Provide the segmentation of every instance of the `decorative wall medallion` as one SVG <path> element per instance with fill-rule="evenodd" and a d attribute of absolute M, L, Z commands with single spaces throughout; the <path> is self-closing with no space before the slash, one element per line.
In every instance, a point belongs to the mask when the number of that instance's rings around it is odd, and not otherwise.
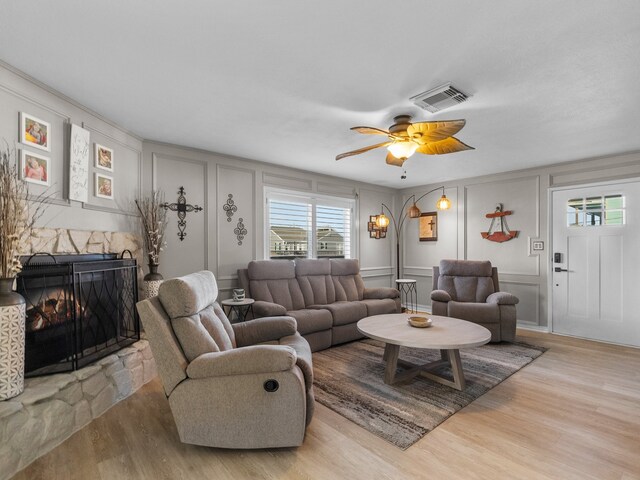
<path fill-rule="evenodd" d="M 486 218 L 492 218 L 488 232 L 481 232 L 482 237 L 488 240 L 501 243 L 505 242 L 517 237 L 519 231 L 509 231 L 506 220 L 506 216 L 513 214 L 513 211 L 503 211 L 503 204 L 497 204 L 495 212 L 486 214 Z M 499 221 L 499 229 L 494 227 L 497 218 Z"/>
<path fill-rule="evenodd" d="M 248 232 L 243 223 L 243 218 L 239 218 L 238 221 L 236 228 L 234 229 L 234 233 L 236 236 L 238 241 L 238 245 L 242 245 L 242 241 L 243 241 Z"/>
<path fill-rule="evenodd" d="M 234 214 L 237 210 L 237 206 L 234 203 L 233 196 L 232 194 L 228 194 L 228 198 L 224 206 L 223 205 L 223 209 L 226 213 L 228 223 L 229 222 L 231 222 Z"/>
<path fill-rule="evenodd" d="M 178 232 L 177 234 L 182 242 L 187 234 L 185 231 L 186 229 L 186 214 L 190 212 L 198 212 L 204 210 L 201 206 L 188 204 L 185 196 L 186 192 L 183 186 L 181 186 L 178 191 L 178 198 L 176 203 L 169 204 L 168 202 L 163 203 L 161 206 L 166 209 L 177 212 L 178 218 Z"/>

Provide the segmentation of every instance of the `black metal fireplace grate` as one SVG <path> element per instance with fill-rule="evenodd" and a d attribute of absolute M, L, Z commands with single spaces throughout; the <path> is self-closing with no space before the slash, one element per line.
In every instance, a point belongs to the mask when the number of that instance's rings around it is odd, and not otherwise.
<path fill-rule="evenodd" d="M 139 318 L 135 306 L 138 300 L 137 265 L 136 259 L 119 257 L 115 254 L 48 255 L 21 257 L 23 268 L 17 279 L 17 291 L 26 299 L 25 350 L 25 373 L 27 377 L 75 370 L 106 356 L 139 340 L 140 336 Z"/>

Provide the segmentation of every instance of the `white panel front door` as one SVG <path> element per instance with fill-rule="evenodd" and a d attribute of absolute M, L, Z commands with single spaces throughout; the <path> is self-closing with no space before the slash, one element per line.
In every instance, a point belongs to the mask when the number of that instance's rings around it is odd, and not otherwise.
<path fill-rule="evenodd" d="M 552 262 L 553 300 L 552 323 L 554 332 L 616 343 L 640 346 L 640 182 L 570 189 L 553 192 L 553 253 Z M 555 254 L 560 254 L 560 261 L 556 261 Z"/>

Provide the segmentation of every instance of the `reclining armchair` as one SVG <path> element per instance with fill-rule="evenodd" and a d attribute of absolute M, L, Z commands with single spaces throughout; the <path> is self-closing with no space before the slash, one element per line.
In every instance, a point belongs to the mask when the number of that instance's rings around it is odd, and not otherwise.
<path fill-rule="evenodd" d="M 520 301 L 515 295 L 500 291 L 497 268 L 493 267 L 489 261 L 449 260 L 442 260 L 439 267 L 433 267 L 433 290 L 431 294 L 432 314 L 453 317 L 473 322 L 481 325 L 490 330 L 492 337 L 491 342 L 508 341 L 514 341 L 516 328 L 516 304 Z"/>
<path fill-rule="evenodd" d="M 311 351 L 308 344 L 296 331 L 296 320 L 290 317 L 269 317 L 232 325 L 217 302 L 218 288 L 213 274 L 207 270 L 164 282 L 157 297 L 139 302 L 137 306 L 181 440 L 185 443 L 224 448 L 265 448 L 298 446 L 302 444 L 306 428 L 312 417 L 314 404 Z"/>

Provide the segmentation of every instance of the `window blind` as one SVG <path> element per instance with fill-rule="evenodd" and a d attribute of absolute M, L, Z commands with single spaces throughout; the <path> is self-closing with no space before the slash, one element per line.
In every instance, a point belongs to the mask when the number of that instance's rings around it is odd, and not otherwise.
<path fill-rule="evenodd" d="M 319 258 L 352 258 L 352 251 L 353 210 L 355 202 L 350 199 L 305 197 L 297 193 L 288 195 L 281 192 L 275 193 L 267 193 L 266 233 L 269 240 L 267 251 L 267 258 L 274 259 Z"/>

